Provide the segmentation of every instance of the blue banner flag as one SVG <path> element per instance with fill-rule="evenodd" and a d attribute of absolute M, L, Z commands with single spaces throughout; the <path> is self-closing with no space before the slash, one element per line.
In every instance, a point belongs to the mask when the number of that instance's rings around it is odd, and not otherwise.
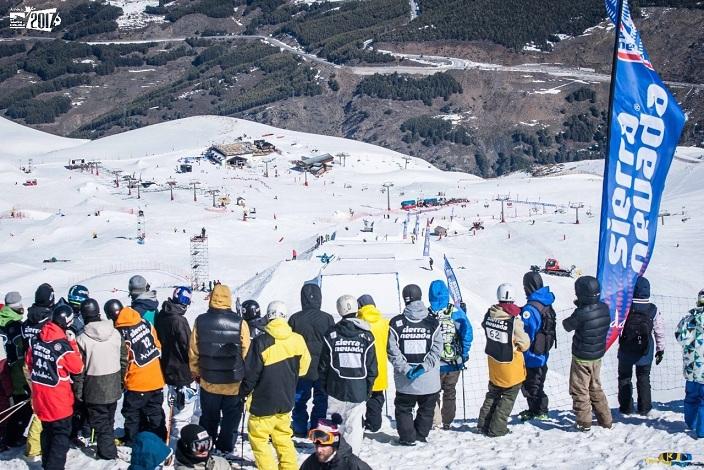
<path fill-rule="evenodd" d="M 425 238 L 424 243 L 423 256 L 429 256 L 430 254 L 430 228 L 428 224 L 427 225 L 425 231 Z"/>
<path fill-rule="evenodd" d="M 420 223 L 419 220 L 419 216 L 420 215 L 416 214 L 415 226 L 413 230 L 413 233 L 417 238 L 420 232 L 419 227 Z"/>
<path fill-rule="evenodd" d="M 455 306 L 459 308 L 462 302 L 462 298 L 460 288 L 457 280 L 453 270 L 446 256 L 444 254 L 444 270 L 447 280 L 448 287 Z"/>
<path fill-rule="evenodd" d="M 407 235 L 408 225 L 407 221 L 404 221 L 403 224 L 403 240 L 405 240 L 407 239 Z"/>
<path fill-rule="evenodd" d="M 626 0 L 604 0 L 611 21 L 618 25 L 618 45 L 613 62 L 609 132 L 603 186 L 597 274 L 601 287 L 601 299 L 610 306 L 612 322 L 607 341 L 607 348 L 618 338 L 630 308 L 635 282 L 646 270 L 654 249 L 659 208 L 667 174 L 685 122 L 684 114 L 653 68 L 630 14 Z"/>

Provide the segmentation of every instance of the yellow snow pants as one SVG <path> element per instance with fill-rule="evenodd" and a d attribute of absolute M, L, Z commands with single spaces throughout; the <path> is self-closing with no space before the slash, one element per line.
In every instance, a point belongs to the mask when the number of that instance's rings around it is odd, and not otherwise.
<path fill-rule="evenodd" d="M 38 419 L 36 415 L 32 415 L 32 417 L 27 436 L 25 456 L 30 457 L 36 457 L 41 455 L 41 445 L 40 438 L 42 430 L 42 422 Z"/>
<path fill-rule="evenodd" d="M 298 470 L 297 453 L 292 440 L 291 413 L 281 413 L 276 415 L 260 417 L 250 415 L 248 425 L 248 432 L 250 444 L 259 470 Z M 278 466 L 275 460 L 269 441 L 270 437 L 278 460 Z"/>

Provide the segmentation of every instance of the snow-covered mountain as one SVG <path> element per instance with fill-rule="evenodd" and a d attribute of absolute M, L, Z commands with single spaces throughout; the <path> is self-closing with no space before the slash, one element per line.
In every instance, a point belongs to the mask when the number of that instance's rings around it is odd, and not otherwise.
<path fill-rule="evenodd" d="M 399 313 L 399 288 L 413 282 L 425 291 L 433 279 L 443 279 L 442 260 L 445 254 L 455 268 L 475 332 L 475 342 L 458 400 L 458 420 L 452 431 L 433 431 L 427 444 L 410 450 L 394 445 L 395 431 L 388 420 L 380 433 L 369 434 L 361 455 L 374 468 L 460 468 L 470 462 L 482 468 L 517 467 L 528 461 L 537 468 L 634 467 L 643 458 L 664 451 L 696 451 L 698 444 L 685 432 L 681 412 L 681 352 L 672 338 L 672 328 L 704 283 L 704 267 L 697 257 L 701 252 L 704 203 L 704 153 L 681 148 L 671 170 L 661 210 L 668 212 L 647 274 L 667 319 L 669 343 L 664 362 L 653 371 L 654 399 L 659 402 L 650 418 L 618 418 L 613 430 L 594 429 L 586 436 L 570 433 L 572 418 L 566 384 L 570 362 L 569 336 L 560 332 L 557 350 L 552 353 L 548 387 L 554 412 L 548 422 L 537 425 L 512 423 L 513 435 L 493 440 L 470 432 L 488 382 L 480 321 L 501 282 L 512 282 L 520 292 L 522 273 L 551 257 L 588 275 L 595 272 L 602 182 L 600 161 L 567 164 L 546 177 L 534 178 L 522 173 L 485 181 L 469 174 L 439 171 L 427 162 L 368 144 L 340 138 L 289 131 L 238 119 L 202 116 L 163 123 L 91 141 L 58 138 L 0 119 L 3 146 L 0 150 L 0 260 L 0 293 L 19 289 L 28 305 L 38 284 L 49 281 L 61 295 L 74 283 L 85 283 L 101 304 L 112 296 L 126 300 L 127 279 L 137 272 L 145 276 L 163 300 L 169 296 L 174 286 L 190 282 L 189 239 L 206 227 L 209 241 L 210 277 L 230 286 L 239 299 L 256 298 L 262 306 L 275 299 L 287 302 L 290 311 L 298 310 L 301 283 L 318 276 L 322 282 L 323 307 L 332 314 L 338 295 L 371 293 L 387 316 Z M 193 173 L 175 173 L 180 158 L 197 157 L 210 145 L 236 142 L 263 139 L 277 146 L 277 154 L 251 158 L 252 166 L 236 170 L 201 160 L 193 163 Z M 399 208 L 402 200 L 440 196 L 469 200 L 419 213 L 420 228 L 444 226 L 448 236 L 431 236 L 430 255 L 436 263 L 432 272 L 423 253 L 423 241 L 403 238 L 403 222 L 407 220 L 410 235 L 416 219 Z M 336 156 L 332 169 L 318 178 L 293 171 L 291 161 L 327 153 Z M 557 297 L 556 308 L 561 319 L 573 305 L 573 278 L 545 277 Z M 99 463 L 72 449 L 68 468 L 122 468 L 126 463 Z M 609 353 L 601 376 L 615 408 L 615 352 Z M 70 159 L 100 160 L 99 175 L 64 168 Z M 155 184 L 147 188 L 128 190 L 126 180 L 115 188 L 115 171 Z M 188 315 L 192 319 L 207 308 L 206 293 L 196 295 Z M 0 455 L 3 468 L 27 468 L 13 452 Z M 232 202 L 226 209 L 212 207 L 213 195 L 203 190 L 218 190 L 217 197 L 228 195 Z M 501 205 L 496 196 L 508 194 L 513 202 L 503 208 L 507 223 L 500 223 Z M 570 203 L 583 202 L 577 225 Z M 382 192 L 384 183 L 392 183 L 389 196 L 391 211 L 387 212 L 387 194 Z M 32 173 L 26 175 L 18 168 L 33 159 Z M 315 249 L 316 236 L 335 238 Z M 138 227 L 146 231 L 145 244 L 137 244 Z M 391 383 L 388 415 L 393 416 L 393 387 Z M 165 182 L 175 180 L 174 201 Z M 319 260 L 324 254 L 335 258 L 327 266 Z M 474 222 L 482 222 L 484 230 L 471 231 Z M 361 232 L 366 222 L 373 225 L 373 232 Z M 27 179 L 36 179 L 37 186 L 23 186 Z M 143 224 L 137 227 L 139 210 L 144 212 Z M 524 409 L 520 398 L 513 414 Z M 234 204 L 241 196 L 246 208 Z"/>

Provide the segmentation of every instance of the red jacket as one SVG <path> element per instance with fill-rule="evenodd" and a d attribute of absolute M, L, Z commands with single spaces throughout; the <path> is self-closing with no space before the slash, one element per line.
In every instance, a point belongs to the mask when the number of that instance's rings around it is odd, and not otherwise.
<path fill-rule="evenodd" d="M 30 374 L 32 397 L 32 405 L 34 412 L 41 421 L 50 422 L 64 419 L 73 415 L 74 395 L 71 386 L 70 375 L 82 372 L 83 368 L 83 360 L 75 340 L 68 340 L 64 331 L 55 323 L 48 321 L 42 328 L 37 338 L 31 345 L 26 354 L 25 360 Z"/>

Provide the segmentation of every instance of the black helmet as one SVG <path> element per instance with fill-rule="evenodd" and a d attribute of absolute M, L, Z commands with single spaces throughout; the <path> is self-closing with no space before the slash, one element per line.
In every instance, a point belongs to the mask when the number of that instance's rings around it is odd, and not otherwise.
<path fill-rule="evenodd" d="M 259 304 L 254 300 L 246 300 L 242 305 L 242 315 L 245 321 L 250 321 L 261 317 L 261 310 Z"/>
<path fill-rule="evenodd" d="M 51 321 L 56 324 L 64 330 L 66 330 L 73 324 L 74 316 L 74 312 L 72 308 L 62 297 L 53 308 L 52 313 Z"/>
<path fill-rule="evenodd" d="M 600 286 L 598 280 L 592 276 L 582 276 L 575 281 L 575 293 L 579 302 L 583 304 L 590 304 L 595 303 L 599 300 L 600 294 Z"/>
<path fill-rule="evenodd" d="M 116 299 L 109 299 L 104 305 L 103 310 L 107 318 L 113 321 L 115 321 L 118 315 L 123 307 L 122 303 Z"/>
<path fill-rule="evenodd" d="M 83 318 L 85 323 L 88 323 L 100 320 L 100 308 L 98 303 L 95 299 L 89 298 L 81 303 L 80 308 L 80 313 Z"/>
<path fill-rule="evenodd" d="M 409 284 L 403 288 L 402 295 L 405 305 L 407 305 L 414 301 L 421 300 L 422 296 L 422 292 L 419 286 L 413 284 Z"/>

